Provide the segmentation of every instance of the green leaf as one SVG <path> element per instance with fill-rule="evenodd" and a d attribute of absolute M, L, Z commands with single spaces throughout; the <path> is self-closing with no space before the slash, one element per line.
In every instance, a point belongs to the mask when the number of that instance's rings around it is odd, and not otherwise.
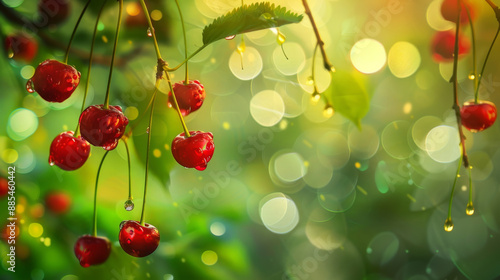
<path fill-rule="evenodd" d="M 260 3 L 254 3 L 250 5 L 243 5 L 216 19 L 209 25 L 204 28 L 203 33 L 203 44 L 207 45 L 221 39 L 231 36 L 243 33 L 281 26 L 287 24 L 300 22 L 304 16 L 285 10 L 287 9 L 281 6 L 275 7 L 275 5 L 268 2 L 262 2 Z"/>
<path fill-rule="evenodd" d="M 331 103 L 335 111 L 352 121 L 360 130 L 361 126 L 361 119 L 368 113 L 370 106 L 370 101 L 371 97 L 366 87 L 367 84 L 365 76 L 358 72 L 354 71 L 343 71 L 341 70 L 336 72 L 331 72 L 331 83 L 328 89 L 323 93 Z"/>

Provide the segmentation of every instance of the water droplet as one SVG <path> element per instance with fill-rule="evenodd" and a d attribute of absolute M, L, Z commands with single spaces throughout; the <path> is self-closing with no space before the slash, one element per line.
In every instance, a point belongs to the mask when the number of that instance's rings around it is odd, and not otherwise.
<path fill-rule="evenodd" d="M 278 31 L 277 37 L 277 41 L 279 45 L 281 45 L 286 41 L 286 37 L 283 33 L 279 32 Z"/>
<path fill-rule="evenodd" d="M 55 164 L 55 162 L 51 160 L 49 160 L 49 164 L 50 166 L 54 166 Z"/>
<path fill-rule="evenodd" d="M 130 199 L 126 201 L 124 205 L 125 210 L 130 211 L 134 209 L 134 204 L 132 200 Z"/>
<path fill-rule="evenodd" d="M 330 118 L 334 114 L 334 110 L 331 105 L 326 105 L 325 110 L 324 108 L 323 114 L 326 118 Z"/>
<path fill-rule="evenodd" d="M 32 79 L 30 79 L 27 81 L 26 88 L 29 93 L 34 93 L 35 91 L 33 87 L 34 87 Z"/>
<path fill-rule="evenodd" d="M 473 205 L 471 202 L 467 204 L 466 210 L 466 214 L 469 215 L 469 216 L 474 214 L 475 210 Z"/>
<path fill-rule="evenodd" d="M 196 170 L 202 171 L 206 169 L 207 165 L 205 163 L 204 165 L 200 165 L 195 167 Z"/>
<path fill-rule="evenodd" d="M 312 99 L 314 102 L 318 102 L 319 101 L 321 96 L 320 95 L 318 92 L 315 92 L 314 94 L 313 92 Z"/>
<path fill-rule="evenodd" d="M 454 225 L 451 219 L 449 218 L 447 218 L 444 225 L 444 230 L 448 232 L 451 232 L 453 230 L 454 226 Z"/>
<path fill-rule="evenodd" d="M 131 244 L 131 240 L 129 239 L 127 239 L 127 244 Z"/>
<path fill-rule="evenodd" d="M 240 55 L 245 51 L 246 47 L 245 40 L 244 42 L 244 37 L 241 37 L 241 41 L 238 45 L 237 47 L 237 51 Z"/>
<path fill-rule="evenodd" d="M 231 40 L 235 38 L 237 36 L 235 35 L 231 35 L 224 38 L 227 40 Z"/>
<path fill-rule="evenodd" d="M 66 91 L 70 92 L 71 91 L 75 88 L 72 86 L 70 86 L 66 88 Z"/>
<path fill-rule="evenodd" d="M 150 127 L 147 127 L 146 129 L 146 133 L 148 133 L 149 135 L 150 131 Z"/>
<path fill-rule="evenodd" d="M 473 72 L 471 72 L 468 77 L 470 80 L 474 80 L 476 76 L 475 75 Z"/>
<path fill-rule="evenodd" d="M 68 83 L 72 82 L 72 78 L 71 77 L 67 77 L 66 80 L 67 84 Z"/>
<path fill-rule="evenodd" d="M 7 55 L 8 53 L 8 58 L 13 58 L 14 57 L 14 53 L 12 49 L 13 48 L 9 48 L 8 52 Z"/>
<path fill-rule="evenodd" d="M 151 29 L 151 27 L 148 27 L 147 31 L 147 35 L 148 37 L 152 37 L 153 35 L 154 29 Z"/>

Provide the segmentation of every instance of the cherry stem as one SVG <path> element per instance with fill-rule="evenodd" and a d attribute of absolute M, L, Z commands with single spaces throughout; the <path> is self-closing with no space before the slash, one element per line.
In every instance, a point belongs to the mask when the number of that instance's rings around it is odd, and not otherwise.
<path fill-rule="evenodd" d="M 153 40 L 156 53 L 158 59 L 162 59 L 161 55 L 154 28 L 150 17 L 149 12 L 144 0 L 140 0 L 140 3 L 142 7 L 144 14 L 146 17 Z"/>
<path fill-rule="evenodd" d="M 86 11 L 91 1 L 92 0 L 88 0 L 83 9 L 73 29 L 68 45 L 66 50 L 64 59 L 64 63 L 67 64 L 68 59 L 71 46 L 77 30 L 82 18 Z"/>
<path fill-rule="evenodd" d="M 184 22 L 182 13 L 178 0 L 175 0 L 176 5 L 178 9 L 179 14 L 182 28 L 183 34 L 184 46 L 185 54 L 185 58 L 186 60 L 188 56 L 187 39 L 185 27 L 185 23 Z M 184 83 L 185 85 L 189 84 L 188 64 L 188 61 L 186 61 L 185 66 L 185 78 Z"/>
<path fill-rule="evenodd" d="M 94 52 L 95 41 L 96 37 L 99 20 L 106 2 L 107 1 L 103 1 L 103 3 L 101 7 L 97 16 L 96 22 L 94 27 L 93 34 L 90 51 L 89 58 L 88 72 L 86 82 L 85 90 L 81 109 L 80 114 L 84 111 L 85 107 L 86 99 L 87 99 L 90 82 L 91 71 Z M 79 134 L 79 121 L 75 130 L 75 132 L 74 136 L 77 137 Z"/>
<path fill-rule="evenodd" d="M 465 141 L 465 137 L 463 131 L 460 111 L 460 107 L 458 99 L 458 81 L 457 74 L 458 70 L 459 42 L 460 21 L 461 9 L 462 0 L 458 0 L 458 13 L 456 23 L 456 29 L 454 51 L 454 55 L 453 74 L 452 78 L 453 82 L 453 86 L 454 102 L 452 108 L 455 112 L 459 134 L 460 140 L 460 145 L 462 150 L 463 164 L 466 169 L 469 165 L 468 157 L 466 152 Z"/>
<path fill-rule="evenodd" d="M 153 95 L 152 100 L 148 130 L 148 136 L 146 154 L 145 176 L 144 190 L 143 203 L 141 214 L 140 224 L 145 227 L 145 213 L 146 199 L 148 180 L 149 166 L 150 146 L 151 140 L 152 126 L 154 107 L 154 103 L 160 82 L 161 79 L 156 79 L 155 88 Z"/>
<path fill-rule="evenodd" d="M 137 126 L 145 115 L 148 110 L 152 104 L 153 100 L 153 97 L 152 97 L 149 102 L 142 114 L 134 121 L 134 123 L 129 130 L 123 137 L 125 139 L 129 138 L 133 132 L 133 131 Z"/>
<path fill-rule="evenodd" d="M 128 168 L 128 172 L 129 190 L 128 199 L 131 200 L 133 199 L 132 195 L 132 191 L 131 174 L 131 159 L 127 139 L 123 139 L 123 144 L 124 142 L 127 154 Z"/>
<path fill-rule="evenodd" d="M 469 8 L 467 5 L 464 5 L 467 15 L 468 18 L 471 31 L 472 49 L 473 64 L 474 88 L 475 93 L 474 96 L 474 103 L 476 103 L 477 105 L 478 97 L 478 83 L 477 62 L 477 58 L 476 43 L 474 26 Z"/>
<path fill-rule="evenodd" d="M 92 236 L 97 236 L 97 198 L 98 182 L 100 174 L 101 169 L 104 161 L 109 151 L 106 151 L 103 157 L 102 158 L 98 168 L 96 179 L 95 189 L 94 196 L 94 205 L 93 222 Z"/>
<path fill-rule="evenodd" d="M 209 45 L 204 45 L 199 48 L 193 53 L 190 55 L 183 61 L 178 65 L 176 67 L 170 68 L 165 65 L 164 70 L 167 72 L 171 72 L 175 71 L 180 68 L 180 67 L 186 63 L 193 57 L 196 55 L 206 47 Z"/>
<path fill-rule="evenodd" d="M 324 66 L 327 71 L 334 71 L 334 69 L 332 65 L 329 61 L 324 48 L 324 42 L 321 38 L 318 28 L 315 22 L 314 18 L 307 2 L 307 0 L 302 0 L 303 5 L 305 9 L 305 12 L 308 16 L 312 25 L 317 41 L 317 43 L 321 51 L 321 52 L 323 59 Z"/>
<path fill-rule="evenodd" d="M 451 220 L 451 215 L 452 205 L 454 194 L 456 187 L 457 182 L 460 175 L 459 176 L 460 169 L 462 165 L 462 158 L 460 158 L 456 174 L 453 185 L 452 190 L 450 196 L 449 204 L 448 209 L 448 214 L 447 219 L 450 220 Z"/>
<path fill-rule="evenodd" d="M 105 98 L 104 107 L 105 109 L 109 109 L 109 100 L 110 90 L 112 75 L 114 67 L 114 61 L 116 56 L 116 52 L 118 41 L 121 23 L 123 7 L 123 0 L 118 0 L 119 4 L 119 12 L 118 16 L 116 32 L 113 49 L 110 66 L 107 89 Z"/>
<path fill-rule="evenodd" d="M 170 76 L 171 75 L 167 72 L 165 72 L 166 74 L 167 81 L 169 85 L 170 91 L 172 93 L 172 97 L 174 101 L 174 108 L 177 112 L 182 125 L 185 135 L 186 138 L 192 137 L 191 136 L 188 129 L 186 125 L 178 104 L 173 88 Z"/>
<path fill-rule="evenodd" d="M 469 166 L 469 195 L 469 201 L 468 199 L 469 204 L 472 204 L 472 190 L 473 186 L 472 181 L 472 166 Z"/>

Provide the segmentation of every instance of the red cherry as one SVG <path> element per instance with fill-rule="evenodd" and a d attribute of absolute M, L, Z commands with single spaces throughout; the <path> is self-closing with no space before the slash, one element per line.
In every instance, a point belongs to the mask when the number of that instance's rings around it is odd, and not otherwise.
<path fill-rule="evenodd" d="M 7 195 L 9 190 L 8 181 L 6 178 L 0 177 L 0 198 L 3 197 Z"/>
<path fill-rule="evenodd" d="M 74 137 L 74 131 L 68 131 L 60 134 L 53 140 L 50 148 L 49 163 L 51 165 L 58 165 L 61 169 L 70 171 L 75 170 L 79 168 L 85 163 L 89 156 L 90 152 L 90 147 L 89 143 L 80 136 Z"/>
<path fill-rule="evenodd" d="M 203 85 L 197 80 L 191 80 L 188 84 L 184 84 L 184 82 L 179 82 L 174 84 L 173 87 L 180 111 L 183 116 L 189 115 L 190 113 L 195 111 L 199 109 L 202 105 L 205 98 L 205 91 Z M 172 107 L 174 102 L 171 91 L 168 96 L 168 106 Z"/>
<path fill-rule="evenodd" d="M 452 22 L 456 22 L 458 11 L 458 0 L 443 0 L 441 7 L 441 13 L 444 19 Z M 470 1 L 462 0 L 460 22 L 463 25 L 469 23 L 469 19 L 467 13 L 466 7 L 468 8 L 472 19 L 474 20 L 475 16 L 475 10 Z"/>
<path fill-rule="evenodd" d="M 105 237 L 94 236 L 88 235 L 82 235 L 77 241 L 74 248 L 74 252 L 82 267 L 88 267 L 91 265 L 97 265 L 102 263 L 106 261 L 110 254 L 111 250 L 111 244 L 109 240 Z"/>
<path fill-rule="evenodd" d="M 494 124 L 497 116 L 497 112 L 496 107 L 492 102 L 479 100 L 476 104 L 473 99 L 469 101 L 465 102 L 460 111 L 462 121 L 462 125 L 472 132 L 478 132 L 488 128 L 489 127 Z"/>
<path fill-rule="evenodd" d="M 438 62 L 448 62 L 453 61 L 454 54 L 455 36 L 455 32 L 450 31 L 437 32 L 432 41 L 431 48 L 432 53 L 434 59 Z M 470 43 L 466 37 L 459 35 L 459 57 L 464 54 L 468 54 L 470 47 Z"/>
<path fill-rule="evenodd" d="M 173 156 L 178 163 L 183 166 L 189 168 L 194 168 L 201 171 L 206 169 L 207 164 L 212 158 L 214 151 L 213 134 L 209 132 L 195 131 L 190 131 L 191 137 L 186 138 L 184 133 L 177 135 L 173 140 L 171 149 Z"/>
<path fill-rule="evenodd" d="M 155 251 L 159 244 L 160 236 L 157 228 L 152 225 L 146 223 L 143 227 L 138 221 L 128 220 L 124 221 L 120 224 L 119 241 L 121 246 L 124 251 L 130 255 L 136 257 L 144 257 L 149 255 Z"/>
<path fill-rule="evenodd" d="M 94 146 L 100 146 L 107 150 L 113 150 L 117 146 L 119 139 L 123 136 L 126 127 L 128 123 L 128 119 L 124 115 L 120 106 L 110 106 L 106 110 L 103 105 L 93 105 L 84 110 L 81 115 L 79 120 L 82 137 Z"/>
<path fill-rule="evenodd" d="M 33 76 L 27 83 L 27 89 L 30 93 L 36 91 L 44 100 L 51 102 L 62 102 L 69 98 L 79 84 L 81 74 L 73 67 L 55 60 L 48 59 L 43 62 L 37 67 Z"/>
<path fill-rule="evenodd" d="M 63 192 L 59 192 L 53 191 L 55 192 L 51 192 L 45 196 L 45 204 L 48 209 L 55 214 L 62 214 L 66 213 L 69 209 L 71 205 L 72 201 L 71 197 L 67 194 Z"/>
<path fill-rule="evenodd" d="M 70 13 L 70 9 L 69 0 L 41 0 L 38 7 L 39 14 L 41 18 L 40 21 L 41 23 L 54 24 L 58 24 L 64 22 L 68 17 Z"/>
<path fill-rule="evenodd" d="M 38 50 L 38 44 L 36 40 L 32 37 L 28 35 L 23 33 L 19 33 L 6 37 L 5 44 L 5 48 L 10 58 L 11 58 L 17 61 L 23 61 L 27 63 L 31 63 L 31 62 L 36 55 Z"/>

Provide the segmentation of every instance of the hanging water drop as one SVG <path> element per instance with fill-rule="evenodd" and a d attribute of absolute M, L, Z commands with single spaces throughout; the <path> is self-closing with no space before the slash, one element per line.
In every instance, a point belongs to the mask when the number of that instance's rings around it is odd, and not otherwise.
<path fill-rule="evenodd" d="M 334 110 L 332 106 L 328 104 L 327 106 L 326 104 L 324 111 L 323 110 L 323 115 L 327 118 L 329 118 L 333 116 L 334 112 Z"/>
<path fill-rule="evenodd" d="M 153 29 L 150 27 L 148 27 L 147 31 L 147 35 L 148 37 L 152 37 L 153 35 L 154 29 Z"/>
<path fill-rule="evenodd" d="M 231 40 L 235 38 L 237 36 L 235 35 L 231 35 L 224 38 L 227 40 Z"/>
<path fill-rule="evenodd" d="M 313 102 L 317 102 L 319 101 L 321 97 L 319 93 L 318 92 L 314 92 L 312 96 L 312 100 Z"/>
<path fill-rule="evenodd" d="M 8 57 L 9 59 L 10 57 L 10 59 L 14 57 L 14 50 L 13 52 L 12 48 L 9 48 L 7 53 Z"/>
<path fill-rule="evenodd" d="M 132 200 L 130 199 L 129 199 L 124 203 L 124 207 L 126 211 L 130 211 L 134 209 L 134 204 Z"/>
<path fill-rule="evenodd" d="M 468 77 L 470 80 L 474 80 L 476 78 L 476 74 L 475 76 L 474 72 L 471 72 L 468 76 Z"/>
<path fill-rule="evenodd" d="M 454 225 L 451 219 L 449 218 L 447 218 L 444 225 L 444 230 L 448 232 L 451 232 L 453 230 L 454 226 Z"/>
<path fill-rule="evenodd" d="M 146 132 L 147 133 L 149 134 L 150 132 L 150 127 L 147 127 Z"/>
<path fill-rule="evenodd" d="M 35 91 L 33 87 L 34 87 L 32 79 L 30 79 L 27 81 L 26 88 L 29 93 L 34 93 Z"/>
<path fill-rule="evenodd" d="M 466 214 L 470 216 L 474 214 L 475 210 L 473 205 L 471 201 L 470 203 L 467 204 L 466 209 Z"/>

